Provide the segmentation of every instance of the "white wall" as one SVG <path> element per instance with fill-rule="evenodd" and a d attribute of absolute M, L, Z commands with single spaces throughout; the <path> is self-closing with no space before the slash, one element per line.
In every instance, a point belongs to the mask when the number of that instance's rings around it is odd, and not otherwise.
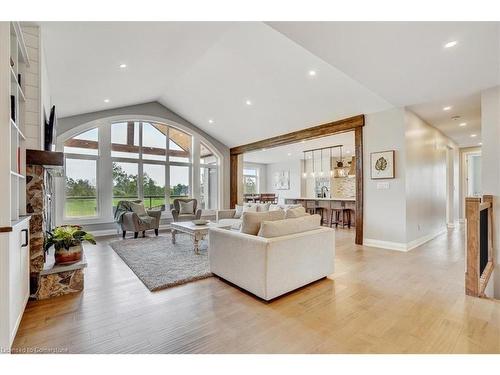
<path fill-rule="evenodd" d="M 489 194 L 494 196 L 494 234 L 495 270 L 493 276 L 493 284 L 494 294 L 496 298 L 500 298 L 500 261 L 499 263 L 500 249 L 500 177 L 500 86 L 484 91 L 481 96 L 481 119 L 482 149 L 482 186 L 483 194 Z"/>
<path fill-rule="evenodd" d="M 45 52 L 43 44 L 43 31 L 44 30 L 40 29 L 40 76 L 41 88 L 40 92 L 41 98 L 41 120 L 43 125 L 45 120 L 49 118 L 50 110 L 52 106 L 52 102 L 50 86 L 48 73 Z M 43 135 L 40 140 L 43 142 Z"/>
<path fill-rule="evenodd" d="M 267 164 L 267 187 L 266 192 L 275 193 L 278 197 L 278 203 L 282 204 L 286 198 L 297 198 L 301 197 L 301 166 L 302 160 L 298 159 L 277 163 Z M 274 187 L 274 173 L 283 171 L 290 171 L 290 190 L 276 190 Z"/>
<path fill-rule="evenodd" d="M 454 193 L 449 208 L 452 212 L 453 221 L 458 220 L 458 181 L 459 159 L 458 146 L 436 129 L 423 121 L 413 113 L 403 108 L 397 108 L 386 111 L 367 115 L 364 130 L 364 244 L 406 251 L 430 239 L 446 228 L 447 192 L 447 149 L 452 159 L 451 179 L 450 190 Z M 395 150 L 395 179 L 372 180 L 370 174 L 370 153 L 386 150 Z"/>
<path fill-rule="evenodd" d="M 392 243 L 397 247 L 402 243 L 406 243 L 406 222 L 405 217 L 406 213 L 405 194 L 405 157 L 404 146 L 405 142 L 404 119 L 404 110 L 400 108 L 367 115 L 365 119 L 365 125 L 363 129 L 364 201 L 364 243 L 370 245 L 377 245 L 383 242 L 385 247 Z M 370 180 L 370 153 L 385 150 L 395 150 L 395 179 L 382 181 L 389 183 L 389 189 L 378 189 L 377 185 L 382 180 Z"/>
<path fill-rule="evenodd" d="M 30 61 L 30 65 L 26 72 L 25 76 L 23 77 L 24 83 L 22 83 L 26 100 L 26 114 L 25 123 L 26 149 L 41 149 L 42 141 L 42 133 L 44 128 L 41 119 L 41 94 L 40 65 L 40 42 L 39 27 L 33 26 L 23 26 L 22 29 Z"/>
<path fill-rule="evenodd" d="M 412 112 L 406 110 L 405 117 L 406 199 L 406 242 L 410 243 L 443 231 L 446 227 L 447 197 L 447 157 L 448 149 L 453 160 L 453 167 L 459 162 L 458 155 L 458 146 L 435 128 L 426 123 Z M 454 178 L 450 187 L 455 187 Z"/>

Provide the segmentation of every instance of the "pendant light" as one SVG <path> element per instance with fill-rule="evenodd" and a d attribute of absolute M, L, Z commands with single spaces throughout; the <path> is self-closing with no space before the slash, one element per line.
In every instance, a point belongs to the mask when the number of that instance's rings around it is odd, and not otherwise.
<path fill-rule="evenodd" d="M 356 175 L 355 166 L 355 156 L 352 156 L 351 162 L 350 163 L 350 167 L 348 173 L 348 177 L 354 177 Z"/>
<path fill-rule="evenodd" d="M 306 157 L 306 153 L 307 152 L 303 151 L 303 171 L 302 176 L 303 178 L 307 178 L 307 166 Z"/>
<path fill-rule="evenodd" d="M 334 171 L 332 157 L 332 149 L 330 146 L 329 150 L 330 154 L 329 162 L 330 166 L 330 177 L 333 177 L 334 175 Z"/>
<path fill-rule="evenodd" d="M 323 149 L 321 149 L 320 152 L 321 163 L 320 166 L 321 169 L 319 173 L 320 177 L 323 177 L 323 156 L 322 158 Z"/>
<path fill-rule="evenodd" d="M 343 177 L 343 170 L 342 151 L 342 146 L 340 146 L 339 151 L 340 152 L 339 159 L 336 163 L 336 167 L 334 169 L 334 177 L 337 178 Z"/>
<path fill-rule="evenodd" d="M 312 172 L 311 176 L 314 177 L 315 177 L 315 164 L 314 153 L 314 149 L 312 152 Z"/>

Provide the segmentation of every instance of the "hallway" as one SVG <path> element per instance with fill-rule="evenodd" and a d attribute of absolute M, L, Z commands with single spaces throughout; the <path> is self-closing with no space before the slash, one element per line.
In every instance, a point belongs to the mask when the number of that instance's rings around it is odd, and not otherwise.
<path fill-rule="evenodd" d="M 52 300 L 29 303 L 13 346 L 19 351 L 37 347 L 45 351 L 101 353 L 120 352 L 155 353 L 500 353 L 500 303 L 468 297 L 464 294 L 463 228 L 457 228 L 407 253 L 353 245 L 353 230 L 337 230 L 336 272 L 329 278 L 321 280 L 267 304 L 231 286 L 215 277 L 157 292 L 151 294 L 106 243 L 117 237 L 101 238 L 97 246 L 85 246 L 89 266 L 86 271 L 85 290 L 81 295 L 60 297 Z"/>

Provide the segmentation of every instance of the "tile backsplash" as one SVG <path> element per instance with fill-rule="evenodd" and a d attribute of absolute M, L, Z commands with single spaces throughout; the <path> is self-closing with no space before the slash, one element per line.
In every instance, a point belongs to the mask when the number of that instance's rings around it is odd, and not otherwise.
<path fill-rule="evenodd" d="M 353 177 L 347 177 L 343 178 L 331 178 L 331 185 L 332 186 L 331 193 L 331 197 L 340 198 L 354 198 L 356 193 L 355 188 L 356 179 Z"/>

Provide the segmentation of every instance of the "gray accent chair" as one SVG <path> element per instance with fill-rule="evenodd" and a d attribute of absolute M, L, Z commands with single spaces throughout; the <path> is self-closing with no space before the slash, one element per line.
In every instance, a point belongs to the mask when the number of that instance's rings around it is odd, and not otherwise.
<path fill-rule="evenodd" d="M 123 215 L 121 223 L 122 237 L 125 238 L 127 230 L 134 232 L 134 238 L 138 237 L 139 232 L 142 232 L 143 237 L 145 237 L 145 231 L 154 229 L 156 237 L 158 233 L 161 215 L 161 210 L 146 210 L 148 215 L 154 218 L 151 224 L 139 221 L 138 215 L 133 212 L 127 212 Z M 133 203 L 142 203 L 142 200 L 137 200 Z"/>
<path fill-rule="evenodd" d="M 173 203 L 174 207 L 171 211 L 173 217 L 173 221 L 176 222 L 195 220 L 201 219 L 202 210 L 197 208 L 197 200 L 193 198 L 191 199 L 178 199 L 174 199 Z M 193 201 L 193 212 L 188 214 L 189 213 L 180 213 L 180 202 L 190 203 L 189 202 Z"/>

